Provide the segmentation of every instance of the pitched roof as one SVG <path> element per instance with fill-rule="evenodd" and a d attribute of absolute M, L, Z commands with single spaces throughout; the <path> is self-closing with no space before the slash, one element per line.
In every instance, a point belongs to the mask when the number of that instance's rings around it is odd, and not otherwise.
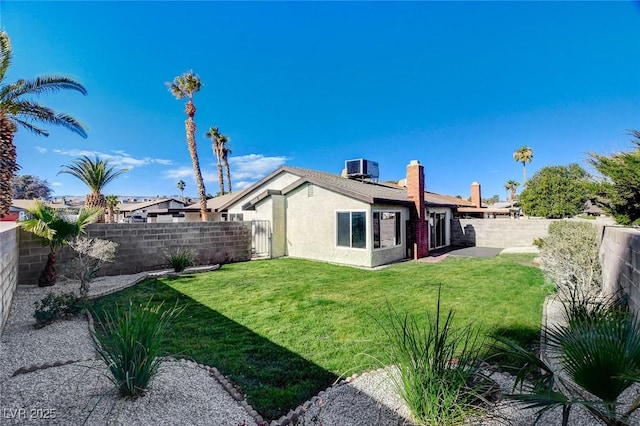
<path fill-rule="evenodd" d="M 27 210 L 35 206 L 35 201 L 37 200 L 31 199 L 13 199 L 11 203 L 11 207 L 23 210 Z M 67 209 L 74 207 L 66 205 L 65 204 L 57 203 L 44 202 L 44 204 L 50 207 L 57 209 Z"/>
<path fill-rule="evenodd" d="M 145 202 L 128 204 L 130 203 L 120 203 L 117 208 L 121 212 L 131 212 L 137 210 L 143 209 L 159 204 L 166 202 L 173 201 L 184 204 L 181 200 L 178 200 L 174 198 L 164 198 Z"/>
<path fill-rule="evenodd" d="M 229 201 L 237 195 L 237 193 L 229 193 L 227 194 L 221 195 L 208 199 L 206 203 L 207 209 L 208 210 L 214 211 L 224 204 Z M 200 210 L 200 203 L 198 202 L 187 206 L 186 205 L 185 209 L 195 209 Z"/>
<path fill-rule="evenodd" d="M 239 193 L 235 194 L 218 207 L 218 210 L 224 210 L 279 174 L 287 172 L 299 177 L 299 179 L 280 191 L 283 195 L 297 188 L 304 183 L 311 183 L 325 188 L 371 204 L 376 203 L 407 204 L 413 202 L 408 199 L 406 187 L 393 184 L 347 178 L 337 174 L 291 166 L 283 166 Z M 465 206 L 473 206 L 472 202 L 459 198 L 425 191 L 425 201 L 427 205 L 452 207 Z M 249 208 L 261 200 L 269 193 L 267 189 L 264 189 L 245 205 Z"/>

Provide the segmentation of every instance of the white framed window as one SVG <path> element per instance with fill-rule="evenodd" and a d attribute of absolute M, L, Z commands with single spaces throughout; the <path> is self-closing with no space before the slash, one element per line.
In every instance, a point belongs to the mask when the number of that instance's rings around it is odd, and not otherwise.
<path fill-rule="evenodd" d="M 336 221 L 337 237 L 336 242 L 339 247 L 361 248 L 362 249 L 366 248 L 366 211 L 349 211 L 347 212 L 337 212 L 336 217 Z"/>
<path fill-rule="evenodd" d="M 397 211 L 377 211 L 373 213 L 373 239 L 374 249 L 379 249 L 397 246 L 401 244 L 401 212 Z"/>
<path fill-rule="evenodd" d="M 229 213 L 228 216 L 228 221 L 243 221 L 243 214 L 241 213 Z"/>

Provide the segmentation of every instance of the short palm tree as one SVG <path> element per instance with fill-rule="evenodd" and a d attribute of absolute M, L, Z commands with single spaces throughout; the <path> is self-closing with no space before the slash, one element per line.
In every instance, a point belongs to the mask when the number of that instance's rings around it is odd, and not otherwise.
<path fill-rule="evenodd" d="M 69 174 L 79 179 L 89 187 L 91 193 L 86 196 L 84 205 L 88 208 L 99 208 L 106 209 L 107 205 L 107 201 L 102 191 L 106 185 L 127 171 L 127 169 L 116 169 L 115 166 L 110 166 L 108 160 L 101 160 L 96 156 L 93 160 L 87 156 L 83 156 L 69 165 L 63 166 L 64 170 L 62 170 L 57 174 Z M 99 222 L 104 222 L 104 216 Z"/>
<path fill-rule="evenodd" d="M 219 131 L 218 127 L 210 127 L 205 135 L 212 140 L 212 149 L 215 156 L 217 160 L 217 168 L 219 185 L 220 191 L 220 195 L 224 195 L 224 181 L 223 174 L 222 157 L 223 157 L 221 140 L 223 136 Z"/>
<path fill-rule="evenodd" d="M 58 248 L 68 243 L 69 240 L 80 235 L 89 224 L 97 221 L 100 216 L 103 216 L 103 210 L 98 208 L 91 209 L 87 208 L 81 209 L 76 220 L 71 221 L 60 214 L 58 210 L 39 201 L 35 201 L 34 206 L 28 209 L 31 218 L 19 222 L 20 226 L 26 231 L 32 233 L 40 239 L 44 245 L 48 245 L 50 250 L 44 270 L 41 273 L 38 280 L 38 285 L 42 287 L 55 285 L 56 279 L 56 252 Z"/>
<path fill-rule="evenodd" d="M 198 76 L 191 71 L 189 71 L 180 76 L 175 77 L 172 82 L 167 83 L 170 92 L 179 100 L 186 98 L 185 111 L 187 118 L 185 122 L 186 136 L 188 147 L 192 161 L 196 182 L 198 189 L 201 212 L 201 221 L 207 222 L 207 208 L 206 204 L 207 198 L 204 184 L 198 158 L 196 142 L 195 138 L 196 126 L 194 118 L 196 112 L 196 108 L 193 102 L 193 96 L 201 89 L 201 82 Z"/>
<path fill-rule="evenodd" d="M 505 189 L 509 192 L 509 201 L 513 202 L 515 198 L 517 187 L 521 184 L 518 182 L 513 180 L 509 180 L 505 185 Z"/>
<path fill-rule="evenodd" d="M 177 184 L 177 188 L 179 189 L 181 195 L 181 199 L 184 203 L 184 195 L 183 193 L 186 185 L 184 181 L 183 180 L 179 180 Z"/>
<path fill-rule="evenodd" d="M 503 355 L 517 364 L 514 368 L 517 373 L 517 383 L 523 385 L 524 392 L 507 395 L 511 399 L 524 403 L 526 408 L 538 409 L 540 415 L 555 408 L 562 408 L 562 426 L 568 426 L 571 407 L 582 406 L 594 417 L 608 426 L 630 426 L 630 416 L 640 408 L 640 395 L 636 397 L 624 410 L 618 400 L 621 394 L 635 383 L 640 383 L 640 321 L 637 316 L 621 306 L 607 302 L 598 302 L 590 298 L 576 298 L 565 302 L 567 325 L 559 325 L 544 329 L 547 350 L 556 363 L 550 363 L 541 359 L 534 353 L 504 338 L 498 338 L 504 349 Z M 527 376 L 533 377 L 531 384 L 524 384 Z"/>
<path fill-rule="evenodd" d="M 221 144 L 220 150 L 222 161 L 226 171 L 226 176 L 228 189 L 228 193 L 232 193 L 232 186 L 229 166 L 228 155 L 232 153 L 232 150 L 229 144 L 229 140 L 227 136 L 222 135 L 220 139 L 220 146 Z"/>
<path fill-rule="evenodd" d="M 12 52 L 10 40 L 6 32 L 0 30 L 0 217 L 5 216 L 10 208 L 13 191 L 12 182 L 18 168 L 16 150 L 13 140 L 18 127 L 22 127 L 39 135 L 48 136 L 48 131 L 35 125 L 39 123 L 48 124 L 64 127 L 86 138 L 86 131 L 85 126 L 71 116 L 63 113 L 59 113 L 47 107 L 40 105 L 33 99 L 25 98 L 29 96 L 55 92 L 65 89 L 75 90 L 83 94 L 87 93 L 85 88 L 80 83 L 73 79 L 57 75 L 49 75 L 38 77 L 32 80 L 25 80 L 21 79 L 13 83 L 3 82 L 11 62 Z"/>
<path fill-rule="evenodd" d="M 119 203 L 119 201 L 117 195 L 111 194 L 113 195 L 108 195 L 105 197 L 106 201 L 106 205 L 108 212 L 109 219 L 109 223 L 114 223 L 114 213 L 116 208 Z"/>
<path fill-rule="evenodd" d="M 514 151 L 513 155 L 514 161 L 522 163 L 523 167 L 523 187 L 526 182 L 526 164 L 531 162 L 533 158 L 533 149 L 527 146 L 523 146 L 515 151 Z"/>

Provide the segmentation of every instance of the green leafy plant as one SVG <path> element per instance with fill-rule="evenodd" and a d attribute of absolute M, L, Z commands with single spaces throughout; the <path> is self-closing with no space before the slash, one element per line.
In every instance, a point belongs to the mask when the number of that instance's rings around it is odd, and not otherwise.
<path fill-rule="evenodd" d="M 558 325 L 544 329 L 548 356 L 558 363 L 552 363 L 539 358 L 532 352 L 504 338 L 497 338 L 498 344 L 509 358 L 517 361 L 513 365 L 505 367 L 516 371 L 516 383 L 514 390 L 520 390 L 506 396 L 523 403 L 526 408 L 534 408 L 538 410 L 537 424 L 543 414 L 555 408 L 562 407 L 562 426 L 568 425 L 572 406 L 582 406 L 595 418 L 609 426 L 628 426 L 630 417 L 640 406 L 640 396 L 636 397 L 630 405 L 623 410 L 618 400 L 621 394 L 632 385 L 640 382 L 640 322 L 635 314 L 629 312 L 624 305 L 606 300 L 595 301 L 585 297 L 575 297 L 564 301 L 566 324 Z"/>
<path fill-rule="evenodd" d="M 120 395 L 124 397 L 136 397 L 143 394 L 157 373 L 162 361 L 159 356 L 168 322 L 183 310 L 175 308 L 163 311 L 163 303 L 153 307 L 150 300 L 146 305 L 135 306 L 130 301 L 128 309 L 122 311 L 116 304 L 114 315 L 104 311 L 102 319 L 97 320 L 98 330 L 92 333 L 93 346 L 106 364 L 111 374 L 110 379 L 116 386 Z"/>
<path fill-rule="evenodd" d="M 84 208 L 80 210 L 76 219 L 72 221 L 67 218 L 56 209 L 39 201 L 36 200 L 31 208 L 27 209 L 32 218 L 18 222 L 24 230 L 33 234 L 40 239 L 43 245 L 48 245 L 50 249 L 45 267 L 41 273 L 38 280 L 38 285 L 42 287 L 47 286 L 53 286 L 57 280 L 56 261 L 56 251 L 64 245 L 68 244 L 69 240 L 82 234 L 87 226 L 97 220 L 102 213 L 102 209 L 90 209 Z"/>
<path fill-rule="evenodd" d="M 490 392 L 489 380 L 481 373 L 480 368 L 483 352 L 483 346 L 478 331 L 471 324 L 458 328 L 453 325 L 453 312 L 449 311 L 446 316 L 441 313 L 439 288 L 435 315 L 427 316 L 426 323 L 422 324 L 415 316 L 399 314 L 389 307 L 388 318 L 388 325 L 382 325 L 389 340 L 389 353 L 392 363 L 398 367 L 399 375 L 394 381 L 400 396 L 404 399 L 416 422 L 427 425 L 445 425 L 462 424 L 467 417 L 480 408 Z"/>
<path fill-rule="evenodd" d="M 180 272 L 184 271 L 188 267 L 195 265 L 195 254 L 193 250 L 187 249 L 181 249 L 179 248 L 174 251 L 165 251 L 165 257 L 168 262 L 175 272 Z"/>
<path fill-rule="evenodd" d="M 82 313 L 86 306 L 85 300 L 76 296 L 72 293 L 67 293 L 57 294 L 49 293 L 42 299 L 34 303 L 35 307 L 34 316 L 36 320 L 36 328 L 41 328 L 59 319 L 67 319 L 78 315 Z"/>

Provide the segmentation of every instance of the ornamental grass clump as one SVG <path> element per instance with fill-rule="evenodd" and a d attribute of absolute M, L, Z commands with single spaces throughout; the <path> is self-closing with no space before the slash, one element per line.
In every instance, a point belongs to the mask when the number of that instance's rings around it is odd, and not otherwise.
<path fill-rule="evenodd" d="M 176 307 L 168 310 L 163 310 L 163 304 L 152 306 L 150 301 L 144 306 L 134 306 L 130 301 L 128 309 L 124 310 L 116 305 L 113 315 L 107 312 L 103 313 L 104 318 L 96 320 L 99 329 L 92 333 L 93 346 L 106 364 L 111 374 L 109 378 L 116 386 L 121 397 L 137 397 L 143 394 L 157 373 L 162 360 L 159 356 L 162 349 L 163 338 L 169 322 L 183 310 Z"/>
<path fill-rule="evenodd" d="M 187 249 L 182 249 L 178 248 L 175 252 L 167 251 L 165 253 L 165 257 L 168 262 L 175 272 L 182 272 L 188 267 L 195 265 L 195 254 L 193 250 Z"/>
<path fill-rule="evenodd" d="M 439 289 L 435 315 L 429 315 L 424 325 L 416 317 L 405 314 L 399 314 L 389 307 L 388 318 L 388 325 L 382 325 L 389 340 L 389 353 L 392 363 L 398 367 L 400 373 L 394 379 L 397 390 L 407 405 L 417 423 L 425 425 L 450 425 L 461 424 L 471 415 L 478 412 L 490 391 L 489 380 L 479 371 L 483 353 L 482 341 L 477 330 L 471 324 L 458 328 L 453 326 L 453 312 L 449 311 L 444 317 L 441 313 Z"/>

